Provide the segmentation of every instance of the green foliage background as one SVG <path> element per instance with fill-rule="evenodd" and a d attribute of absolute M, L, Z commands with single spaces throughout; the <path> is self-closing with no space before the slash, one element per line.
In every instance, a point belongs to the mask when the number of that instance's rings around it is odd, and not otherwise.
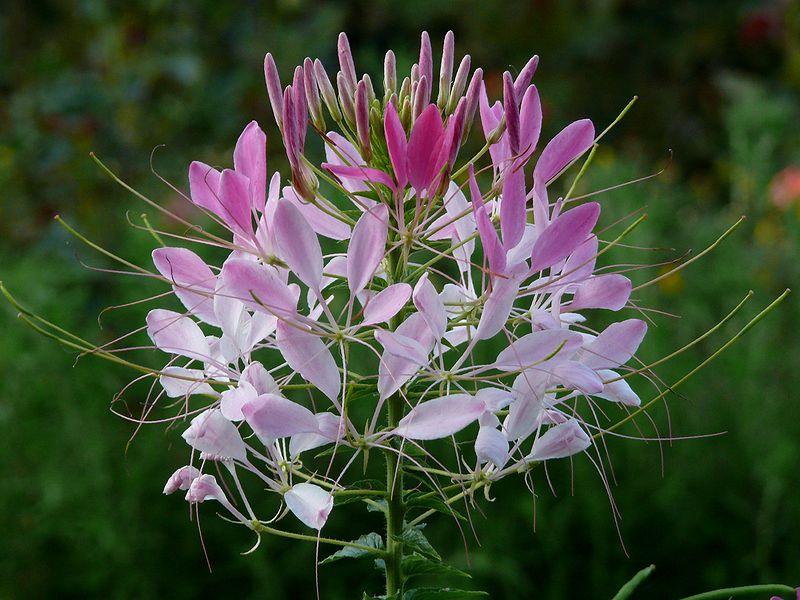
<path fill-rule="evenodd" d="M 787 286 L 797 286 L 800 201 L 785 211 L 769 204 L 769 183 L 780 170 L 800 162 L 800 7 L 789 1 L 650 2 L 613 0 L 508 2 L 350 1 L 196 2 L 68 0 L 37 2 L 3 0 L 0 17 L 0 277 L 31 309 L 100 344 L 141 326 L 147 305 L 112 311 L 96 322 L 101 309 L 162 291 L 155 284 L 96 271 L 114 265 L 77 243 L 51 219 L 57 213 L 99 243 L 135 262 L 147 264 L 152 240 L 126 223 L 144 211 L 160 227 L 175 228 L 107 179 L 87 156 L 93 150 L 135 188 L 181 211 L 187 205 L 149 171 L 152 148 L 156 171 L 183 189 L 190 159 L 226 165 L 239 130 L 254 117 L 269 131 L 271 170 L 285 168 L 263 85 L 261 66 L 265 51 L 274 52 L 285 79 L 306 54 L 334 67 L 337 31 L 349 33 L 359 67 L 379 78 L 383 51 L 392 46 L 405 67 L 414 61 L 422 28 L 436 40 L 452 27 L 458 48 L 486 68 L 496 93 L 503 69 L 520 67 L 533 52 L 543 57 L 536 81 L 546 105 L 546 138 L 573 119 L 588 116 L 603 128 L 635 94 L 641 96 L 635 108 L 605 141 L 583 190 L 594 190 L 670 167 L 658 178 L 604 194 L 604 224 L 644 207 L 650 216 L 629 242 L 658 251 L 616 251 L 609 260 L 654 263 L 702 249 L 743 213 L 749 221 L 709 258 L 641 294 L 641 304 L 680 316 L 656 315 L 641 356 L 653 360 L 688 342 L 716 322 L 752 287 L 757 294 L 737 321 L 658 371 L 665 382 L 677 380 Z M 495 486 L 496 501 L 474 513 L 478 543 L 467 529 L 468 555 L 453 523 L 442 517 L 428 528 L 430 539 L 458 566 L 470 565 L 475 587 L 500 598 L 609 598 L 637 569 L 654 562 L 658 569 L 638 594 L 642 598 L 673 598 L 717 587 L 771 581 L 800 584 L 800 507 L 796 479 L 800 470 L 799 351 L 800 303 L 793 296 L 743 341 L 651 414 L 660 435 L 689 436 L 725 432 L 723 436 L 669 443 L 608 440 L 615 473 L 611 491 L 622 516 L 617 525 L 600 478 L 585 458 L 550 468 L 555 497 L 541 473 L 536 479 L 535 528 L 533 499 L 519 480 Z M 195 526 L 180 499 L 161 497 L 162 483 L 187 454 L 176 431 L 147 428 L 127 447 L 134 426 L 109 413 L 110 401 L 133 375 L 91 357 L 80 359 L 17 323 L 9 305 L 0 308 L 0 598 L 137 598 L 213 596 L 253 598 L 313 598 L 314 547 L 270 539 L 247 557 L 252 538 L 202 510 L 203 537 L 214 571 L 209 573 Z M 380 579 L 367 562 L 343 561 L 319 568 L 323 599 L 356 598 L 356 590 L 379 591 Z M 330 522 L 330 534 L 355 537 L 381 525 L 345 506 Z M 654 435 L 653 426 L 644 421 L 626 435 Z M 135 388 L 125 400 L 139 402 L 147 389 Z M 641 283 L 658 269 L 632 274 Z M 655 392 L 639 384 L 644 399 Z"/>

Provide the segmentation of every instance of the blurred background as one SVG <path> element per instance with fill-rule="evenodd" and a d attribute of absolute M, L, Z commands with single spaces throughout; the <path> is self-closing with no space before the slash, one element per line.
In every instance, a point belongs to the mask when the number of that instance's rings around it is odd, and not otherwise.
<path fill-rule="evenodd" d="M 789 0 L 644 2 L 634 0 L 434 2 L 423 0 L 212 2 L 63 0 L 49 2 L 2 0 L 0 30 L 0 278 L 31 309 L 99 344 L 141 326 L 148 305 L 110 311 L 97 323 L 100 310 L 162 291 L 149 283 L 92 270 L 115 265 L 79 243 L 52 220 L 56 213 L 97 243 L 134 262 L 148 266 L 153 240 L 127 223 L 145 211 L 156 227 L 176 228 L 109 179 L 87 156 L 93 150 L 129 184 L 155 200 L 182 211 L 187 205 L 149 171 L 151 150 L 158 173 L 184 190 L 189 160 L 228 165 L 236 137 L 248 120 L 257 119 L 270 136 L 270 171 L 286 168 L 264 89 L 262 63 L 266 50 L 274 54 L 285 81 L 304 56 L 319 57 L 333 70 L 337 32 L 348 32 L 359 68 L 380 81 L 382 54 L 391 46 L 407 68 L 417 57 L 420 30 L 429 30 L 437 53 L 446 30 L 454 29 L 458 53 L 469 52 L 484 69 L 496 97 L 503 69 L 519 69 L 534 52 L 542 57 L 535 79 L 545 104 L 545 140 L 575 118 L 590 117 L 602 130 L 635 94 L 640 100 L 604 141 L 581 191 L 596 190 L 666 169 L 662 176 L 603 194 L 605 225 L 642 208 L 650 215 L 629 241 L 654 250 L 613 252 L 608 262 L 656 263 L 701 250 L 744 214 L 747 223 L 703 261 L 640 292 L 640 303 L 678 316 L 656 315 L 640 355 L 646 360 L 662 357 L 710 328 L 752 288 L 755 297 L 731 324 L 657 371 L 664 381 L 673 382 L 707 356 L 787 286 L 798 287 L 800 220 L 800 4 Z M 473 570 L 471 585 L 498 598 L 609 598 L 634 573 L 651 562 L 658 567 L 636 598 L 674 598 L 718 587 L 765 582 L 800 584 L 800 500 L 797 483 L 800 461 L 800 302 L 792 296 L 754 331 L 650 414 L 662 436 L 724 435 L 669 444 L 608 439 L 615 475 L 610 489 L 622 515 L 617 524 L 599 476 L 587 459 L 549 469 L 556 496 L 538 473 L 536 505 L 519 480 L 496 486 L 494 504 L 482 502 L 467 555 L 452 521 L 442 517 L 426 530 L 448 559 Z M 267 538 L 253 555 L 240 556 L 255 540 L 203 510 L 203 537 L 214 572 L 209 572 L 195 525 L 180 498 L 161 496 L 164 480 L 188 455 L 177 431 L 147 428 L 128 446 L 134 426 L 109 413 L 112 398 L 134 375 L 95 358 L 81 358 L 27 329 L 7 303 L 0 308 L 0 598 L 188 598 L 218 595 L 247 598 L 313 598 L 314 547 Z M 341 561 L 319 569 L 324 599 L 355 598 L 359 589 L 379 592 L 380 578 L 368 562 Z M 329 534 L 346 536 L 374 518 L 355 509 L 331 520 Z M 637 284 L 659 271 L 633 272 Z M 654 394 L 641 381 L 638 390 L 645 400 Z"/>

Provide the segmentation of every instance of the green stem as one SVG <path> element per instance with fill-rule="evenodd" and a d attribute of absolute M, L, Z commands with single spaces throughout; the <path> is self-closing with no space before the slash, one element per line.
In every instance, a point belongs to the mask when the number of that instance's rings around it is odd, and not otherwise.
<path fill-rule="evenodd" d="M 762 597 L 768 594 L 793 594 L 797 591 L 790 586 L 779 584 L 764 584 L 760 585 L 744 586 L 740 587 L 719 589 L 683 598 L 683 600 L 703 600 L 726 599 L 736 596 L 756 595 L 757 594 Z"/>
<path fill-rule="evenodd" d="M 405 508 L 403 497 L 404 489 L 402 461 L 396 439 L 388 441 L 396 450 L 384 450 L 386 465 L 386 491 L 387 495 L 386 526 L 386 549 L 385 562 L 386 584 L 386 598 L 390 600 L 401 597 L 403 585 L 402 574 L 402 537 Z M 403 407 L 403 399 L 398 392 L 387 400 L 388 420 L 388 426 L 391 430 L 396 427 L 402 417 Z M 389 253 L 388 260 L 388 271 L 390 279 L 394 277 L 397 266 L 397 251 Z M 394 330 L 399 324 L 401 318 L 397 314 L 390 322 L 390 329 Z"/>

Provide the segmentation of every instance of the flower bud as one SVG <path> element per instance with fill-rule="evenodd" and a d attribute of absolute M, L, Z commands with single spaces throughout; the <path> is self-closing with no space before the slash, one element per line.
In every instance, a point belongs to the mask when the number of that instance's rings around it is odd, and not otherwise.
<path fill-rule="evenodd" d="M 337 73 L 337 85 L 339 102 L 344 116 L 348 124 L 352 127 L 355 125 L 355 109 L 353 101 L 353 94 L 356 88 L 353 88 L 353 92 L 348 91 L 348 86 L 344 75 L 341 71 Z"/>
<path fill-rule="evenodd" d="M 505 118 L 509 144 L 512 155 L 516 155 L 519 151 L 520 143 L 520 132 L 519 107 L 516 96 L 514 92 L 514 85 L 510 74 L 507 70 L 503 75 L 504 95 L 503 101 Z"/>
<path fill-rule="evenodd" d="M 362 156 L 368 161 L 371 159 L 370 133 L 369 130 L 369 103 L 366 82 L 362 79 L 358 84 L 356 91 L 355 102 L 356 130 Z"/>
<path fill-rule="evenodd" d="M 319 59 L 315 59 L 314 64 L 314 73 L 320 93 L 328 111 L 335 122 L 341 121 L 341 113 L 334 88 L 323 65 Z"/>
<path fill-rule="evenodd" d="M 466 94 L 465 123 L 463 138 L 466 138 L 469 134 L 472 124 L 474 120 L 478 105 L 483 73 L 482 68 L 477 68 L 474 73 Z"/>
<path fill-rule="evenodd" d="M 270 52 L 265 55 L 264 67 L 266 84 L 268 96 L 276 122 L 279 128 L 282 128 L 283 98 L 280 80 L 276 65 Z"/>
<path fill-rule="evenodd" d="M 452 113 L 463 94 L 467 85 L 471 63 L 471 59 L 470 55 L 465 55 L 462 59 L 455 76 L 449 96 L 446 109 L 448 114 Z"/>
<path fill-rule="evenodd" d="M 399 94 L 398 99 L 398 104 L 402 105 L 406 98 L 410 98 L 411 96 L 412 85 L 411 80 L 407 77 L 405 77 L 401 85 Z"/>
<path fill-rule="evenodd" d="M 322 113 L 322 106 L 318 87 L 315 76 L 313 63 L 309 57 L 304 60 L 303 76 L 304 74 L 304 90 L 311 119 L 315 127 L 321 131 L 326 130 L 326 125 Z"/>
<path fill-rule="evenodd" d="M 384 77 L 385 103 L 394 94 L 396 93 L 397 82 L 396 63 L 396 59 L 392 50 L 388 50 L 385 56 L 384 63 Z"/>
<path fill-rule="evenodd" d="M 414 92 L 413 105 L 413 120 L 415 121 L 426 107 L 429 105 L 430 97 L 430 80 L 423 76 L 422 76 L 418 83 Z"/>
<path fill-rule="evenodd" d="M 429 87 L 433 79 L 433 70 L 432 51 L 430 38 L 426 30 L 421 33 L 421 42 L 419 60 L 419 69 L 420 81 L 423 77 L 427 79 Z M 430 86 L 428 89 L 428 95 L 425 99 L 426 104 L 430 102 Z"/>
<path fill-rule="evenodd" d="M 338 38 L 337 48 L 339 61 L 343 80 L 340 86 L 340 94 L 344 93 L 348 96 L 352 97 L 355 92 L 357 77 L 351 50 L 348 39 L 345 33 L 341 32 Z"/>
<path fill-rule="evenodd" d="M 192 482 L 201 475 L 200 471 L 195 467 L 187 465 L 178 469 L 171 475 L 166 484 L 163 491 L 166 496 L 180 490 L 188 490 Z"/>
<path fill-rule="evenodd" d="M 452 80 L 452 75 L 454 59 L 454 35 L 452 31 L 448 31 L 445 36 L 440 67 L 439 86 L 437 101 L 439 108 L 443 110 L 448 102 L 449 91 Z"/>
<path fill-rule="evenodd" d="M 538 66 L 539 59 L 538 55 L 534 55 L 526 64 L 517 76 L 514 82 L 514 92 L 517 98 L 521 98 L 525 91 L 527 89 Z"/>

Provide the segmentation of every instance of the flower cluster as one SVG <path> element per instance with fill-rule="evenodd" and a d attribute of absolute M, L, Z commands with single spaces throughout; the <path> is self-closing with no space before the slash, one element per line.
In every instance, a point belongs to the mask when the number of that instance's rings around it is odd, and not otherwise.
<path fill-rule="evenodd" d="M 266 135 L 255 121 L 247 125 L 235 145 L 233 167 L 220 170 L 196 161 L 189 168 L 190 200 L 230 233 L 224 237 L 188 236 L 226 251 L 221 266 L 210 265 L 186 247 L 160 247 L 153 252 L 153 263 L 186 311 L 151 310 L 146 329 L 156 347 L 171 357 L 158 375 L 165 395 L 182 401 L 180 418 L 192 419 L 182 436 L 193 451 L 191 462 L 170 476 L 164 493 L 184 490 L 189 503 L 217 500 L 236 520 L 256 529 L 261 522 L 238 477 L 250 472 L 300 521 L 316 531 L 325 525 L 338 493 L 376 491 L 391 506 L 404 470 L 413 469 L 438 492 L 440 476 L 466 488 L 478 481 L 483 486 L 541 463 L 588 451 L 600 427 L 593 415 L 598 399 L 629 408 L 640 404 L 626 379 L 637 370 L 625 368 L 647 332 L 643 320 L 623 319 L 598 332 L 585 323 L 587 310 L 619 311 L 629 304 L 631 280 L 596 265 L 606 245 L 593 233 L 600 214 L 600 204 L 550 192 L 552 183 L 596 144 L 594 124 L 584 118 L 541 145 L 542 106 L 533 78 L 539 59 L 534 56 L 516 75 L 503 74 L 503 99 L 490 103 L 480 68 L 472 70 L 468 54 L 455 68 L 453 34 L 446 34 L 437 81 L 429 37 L 423 33 L 419 60 L 400 81 L 391 50 L 386 55 L 381 98 L 368 75 L 358 76 L 345 34 L 338 38 L 340 69 L 332 81 L 319 59 L 296 67 L 291 84 L 283 88 L 271 54 L 265 60 L 266 89 L 287 152 L 291 178 L 267 172 Z M 357 459 L 377 450 L 387 455 L 387 489 L 351 490 L 348 475 Z M 320 137 L 327 161 L 317 166 L 306 155 L 308 124 Z M 456 460 L 437 455 L 430 441 L 458 436 L 459 444 L 444 445 Z M 475 121 L 482 149 L 463 161 Z M 206 472 L 214 465 L 234 486 Z M 320 468 L 307 467 L 323 455 Z"/>

